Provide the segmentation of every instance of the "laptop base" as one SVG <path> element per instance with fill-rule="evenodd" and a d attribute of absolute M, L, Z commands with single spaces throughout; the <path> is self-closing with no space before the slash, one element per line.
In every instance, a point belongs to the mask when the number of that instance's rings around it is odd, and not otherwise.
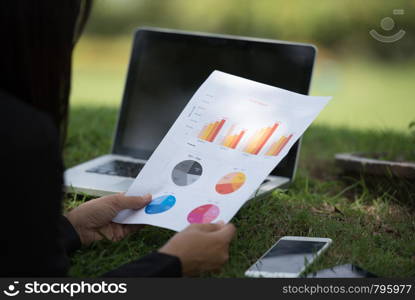
<path fill-rule="evenodd" d="M 76 166 L 65 171 L 64 175 L 65 181 L 65 191 L 68 193 L 79 193 L 94 196 L 101 196 L 118 193 L 126 192 L 135 179 L 133 178 L 120 176 L 109 174 L 101 174 L 90 171 L 102 166 L 107 165 L 114 161 L 129 162 L 145 165 L 146 161 L 125 156 L 109 154 L 111 155 L 104 155 Z M 253 198 L 259 196 L 286 185 L 290 182 L 290 178 L 270 175 L 259 188 L 250 198 Z"/>

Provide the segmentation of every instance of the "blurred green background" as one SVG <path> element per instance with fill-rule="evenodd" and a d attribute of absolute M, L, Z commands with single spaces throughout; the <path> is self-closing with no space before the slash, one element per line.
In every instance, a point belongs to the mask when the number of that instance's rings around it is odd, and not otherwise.
<path fill-rule="evenodd" d="M 134 29 L 141 26 L 153 26 L 195 31 L 230 34 L 313 43 L 320 49 L 311 89 L 311 95 L 334 95 L 332 103 L 325 109 L 315 123 L 323 125 L 333 125 L 351 128 L 389 130 L 407 132 L 408 125 L 415 117 L 414 85 L 415 71 L 415 20 L 414 15 L 415 1 L 391 1 L 383 0 L 355 1 L 336 1 L 328 0 L 312 1 L 302 0 L 290 1 L 267 0 L 96 0 L 85 32 L 75 50 L 74 61 L 72 99 L 72 106 L 106 106 L 117 107 L 121 100 Z M 394 43 L 381 43 L 369 35 L 371 28 L 384 35 L 392 35 L 401 29 L 406 31 L 405 37 Z M 380 23 L 385 16 L 394 19 L 394 28 L 388 31 L 382 29 Z M 394 15 L 394 9 L 402 9 L 404 14 Z"/>

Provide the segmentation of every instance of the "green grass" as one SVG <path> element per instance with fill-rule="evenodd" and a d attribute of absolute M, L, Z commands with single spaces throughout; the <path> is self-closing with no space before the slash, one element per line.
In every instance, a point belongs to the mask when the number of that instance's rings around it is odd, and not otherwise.
<path fill-rule="evenodd" d="M 381 276 L 415 276 L 415 222 L 413 204 L 415 196 L 412 192 L 407 199 L 401 199 L 393 186 L 388 190 L 371 190 L 363 179 L 350 178 L 341 181 L 333 162 L 333 154 L 339 151 L 350 151 L 358 149 L 369 150 L 406 145 L 409 150 L 408 136 L 394 132 L 377 134 L 364 131 L 313 125 L 305 135 L 299 173 L 295 182 L 287 191 L 278 191 L 266 198 L 252 200 L 242 208 L 233 220 L 238 229 L 237 237 L 231 247 L 231 259 L 222 272 L 216 276 L 227 277 L 242 276 L 245 269 L 253 262 L 282 235 L 298 235 L 331 237 L 334 241 L 332 248 L 312 268 L 317 269 L 349 262 L 357 264 Z M 72 276 L 95 276 L 157 249 L 172 235 L 171 231 L 152 227 L 148 227 L 118 243 L 103 241 L 78 251 L 73 257 Z M 115 108 L 73 108 L 65 161 L 70 166 L 108 151 L 117 112 Z M 70 197 L 65 202 L 69 208 L 81 203 Z M 389 143 L 388 139 L 397 142 Z"/>
<path fill-rule="evenodd" d="M 250 200 L 231 221 L 237 226 L 237 236 L 231 245 L 230 260 L 221 273 L 207 276 L 232 277 L 241 277 L 246 269 L 280 237 L 286 235 L 297 235 L 331 237 L 335 243 L 311 268 L 315 270 L 345 263 L 354 263 L 380 276 L 395 277 L 415 276 L 415 194 L 412 183 L 395 182 L 389 179 L 388 184 L 371 184 L 365 178 L 340 176 L 333 157 L 335 153 L 353 151 L 403 153 L 409 157 L 414 156 L 414 142 L 406 128 L 410 120 L 414 119 L 414 102 L 409 100 L 413 85 L 410 80 L 415 72 L 408 66 L 390 66 L 368 62 L 361 65 L 357 62 L 344 60 L 336 63 L 335 75 L 329 75 L 332 69 L 322 64 L 316 73 L 313 94 L 335 94 L 334 101 L 305 134 L 297 178 L 287 191 L 279 190 L 267 197 Z M 114 43 L 96 56 L 91 54 L 96 50 L 93 43 L 84 43 L 75 56 L 74 89 L 68 138 L 65 150 L 65 162 L 68 167 L 105 153 L 109 151 L 123 85 L 125 65 L 128 58 L 128 48 L 124 41 Z M 146 228 L 120 242 L 114 243 L 103 241 L 78 251 L 72 258 L 71 276 L 96 276 L 157 249 L 166 242 L 173 232 L 155 227 Z M 69 196 L 65 200 L 66 208 L 74 207 L 86 198 Z M 112 52 L 118 53 L 112 58 Z M 100 60 L 107 57 L 108 61 Z"/>

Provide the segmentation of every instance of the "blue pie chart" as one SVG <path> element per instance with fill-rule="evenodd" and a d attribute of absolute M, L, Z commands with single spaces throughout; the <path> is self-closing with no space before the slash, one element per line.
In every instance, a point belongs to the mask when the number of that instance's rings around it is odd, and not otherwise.
<path fill-rule="evenodd" d="M 176 202 L 176 198 L 174 196 L 170 195 L 164 195 L 166 196 L 161 196 L 154 199 L 145 207 L 145 213 L 150 214 L 157 214 L 162 213 L 169 210 L 170 209 L 174 206 Z"/>

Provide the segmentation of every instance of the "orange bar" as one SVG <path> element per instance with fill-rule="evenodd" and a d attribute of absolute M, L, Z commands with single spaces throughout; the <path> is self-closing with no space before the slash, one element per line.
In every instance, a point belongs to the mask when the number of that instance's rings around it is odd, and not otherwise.
<path fill-rule="evenodd" d="M 209 142 L 213 142 L 219 132 L 223 126 L 225 122 L 225 119 L 222 119 L 218 125 L 216 126 L 214 130 L 213 130 L 211 135 L 209 135 L 208 140 Z"/>
<path fill-rule="evenodd" d="M 228 147 L 232 148 L 232 146 L 238 138 L 238 135 L 234 135 L 232 136 L 232 140 L 228 145 Z"/>
<path fill-rule="evenodd" d="M 285 142 L 287 138 L 284 135 L 281 139 L 281 140 L 276 148 L 272 154 L 273 156 L 277 156 L 280 152 L 283 147 Z"/>
<path fill-rule="evenodd" d="M 203 131 L 203 135 L 202 133 L 201 139 L 206 140 L 207 137 L 212 130 L 212 128 L 213 128 L 215 124 L 213 123 L 209 123 L 211 124 L 208 124 L 206 129 Z"/>
<path fill-rule="evenodd" d="M 219 124 L 219 122 L 216 122 L 212 123 L 213 125 L 210 129 L 209 133 L 206 135 L 205 139 L 206 141 L 210 141 L 210 137 L 212 136 L 216 129 Z"/>
<path fill-rule="evenodd" d="M 235 124 L 231 126 L 228 130 L 226 134 L 226 136 L 223 141 L 222 144 L 223 146 L 227 146 L 231 143 L 234 136 L 232 134 L 233 131 L 236 126 Z"/>
<path fill-rule="evenodd" d="M 272 151 L 272 150 L 275 145 L 275 143 L 273 143 L 269 148 L 265 155 L 268 155 L 269 156 Z"/>
<path fill-rule="evenodd" d="M 278 123 L 275 123 L 271 129 L 267 131 L 266 135 L 262 138 L 257 148 L 254 153 L 254 154 L 258 154 L 259 152 L 265 144 L 275 131 L 279 125 Z"/>
<path fill-rule="evenodd" d="M 248 141 L 244 149 L 245 152 L 248 152 L 250 145 L 254 138 L 254 136 L 252 136 Z"/>
<path fill-rule="evenodd" d="M 264 133 L 264 131 L 268 128 L 264 128 L 256 132 L 252 138 L 250 140 L 246 148 L 245 147 L 245 152 L 251 153 L 252 154 L 256 146 L 258 141 Z"/>
<path fill-rule="evenodd" d="M 278 155 L 288 142 L 291 138 L 292 137 L 292 133 L 288 138 L 286 136 L 285 139 L 281 146 L 278 150 L 278 152 L 274 155 L 276 156 Z"/>
<path fill-rule="evenodd" d="M 272 154 L 278 143 L 278 141 L 276 142 L 274 142 L 269 148 L 266 154 L 267 155 L 272 155 Z"/>
<path fill-rule="evenodd" d="M 233 144 L 237 137 L 236 135 L 232 135 L 232 136 L 228 144 L 226 145 L 231 148 L 232 146 L 231 145 Z"/>
<path fill-rule="evenodd" d="M 229 136 L 226 136 L 222 143 L 223 146 L 228 146 L 232 141 L 233 136 L 227 135 Z"/>
<path fill-rule="evenodd" d="M 262 141 L 268 134 L 271 129 L 272 128 L 269 127 L 265 128 L 263 132 L 259 137 L 257 141 L 256 140 L 255 145 L 251 151 L 252 154 L 256 154 L 256 152 L 262 142 Z"/>
<path fill-rule="evenodd" d="M 261 131 L 256 131 L 258 132 L 255 132 L 253 136 L 251 136 L 247 143 L 246 147 L 245 147 L 244 151 L 250 153 L 249 149 L 250 150 L 253 146 L 252 146 L 257 136 L 260 132 Z"/>
<path fill-rule="evenodd" d="M 277 140 L 279 141 L 274 142 L 271 146 L 266 154 L 267 155 L 272 155 L 270 156 L 274 155 L 275 151 L 283 141 L 284 140 L 284 136 L 281 137 Z"/>
<path fill-rule="evenodd" d="M 198 137 L 199 138 L 203 139 L 202 138 L 204 134 L 205 132 L 205 131 L 208 127 L 208 125 L 205 125 L 201 131 Z"/>
<path fill-rule="evenodd" d="M 231 145 L 229 146 L 233 149 L 235 149 L 245 133 L 244 129 L 243 132 L 242 130 L 237 138 L 235 138 L 235 139 Z"/>

